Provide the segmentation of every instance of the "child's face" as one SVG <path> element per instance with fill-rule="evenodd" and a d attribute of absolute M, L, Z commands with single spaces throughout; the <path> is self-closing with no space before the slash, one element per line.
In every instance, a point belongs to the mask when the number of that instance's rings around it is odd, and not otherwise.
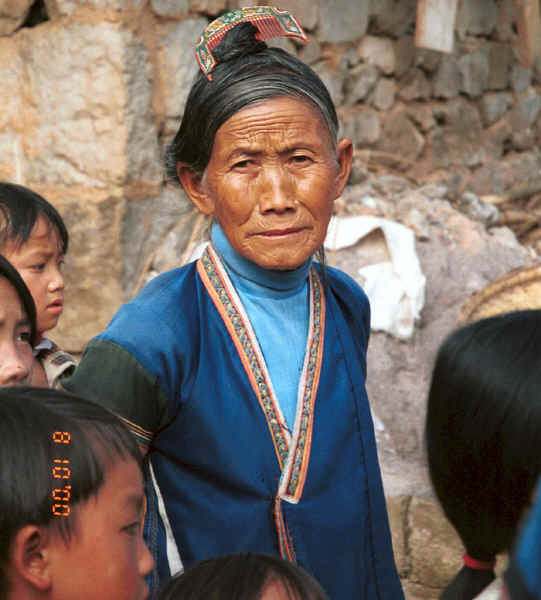
<path fill-rule="evenodd" d="M 59 533 L 55 531 L 51 549 L 51 589 L 50 600 L 144 600 L 148 595 L 148 588 L 143 577 L 152 570 L 154 562 L 141 536 L 143 509 L 143 486 L 140 470 L 134 459 L 119 460 L 106 472 L 105 481 L 97 495 L 77 507 L 70 542 L 66 545 Z"/>
<path fill-rule="evenodd" d="M 0 276 L 0 386 L 5 386 L 21 384 L 29 384 L 31 375 L 33 359 L 31 341 L 31 330 L 30 323 L 16 291 L 5 277 Z"/>
<path fill-rule="evenodd" d="M 32 295 L 36 306 L 38 331 L 40 335 L 56 326 L 58 320 L 63 310 L 63 299 L 64 281 L 61 270 L 64 259 L 61 243 L 55 227 L 51 225 L 41 216 L 37 221 L 27 242 L 19 246 L 12 241 L 8 242 L 1 251 L 20 273 Z"/>

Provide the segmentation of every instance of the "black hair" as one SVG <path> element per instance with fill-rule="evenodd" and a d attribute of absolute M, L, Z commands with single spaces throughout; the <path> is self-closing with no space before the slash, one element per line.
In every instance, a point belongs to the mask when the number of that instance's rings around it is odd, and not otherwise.
<path fill-rule="evenodd" d="M 266 587 L 275 582 L 281 583 L 291 600 L 327 600 L 327 596 L 317 581 L 300 567 L 276 556 L 254 553 L 239 553 L 203 560 L 171 580 L 162 587 L 156 600 L 199 600 L 203 597 L 207 600 L 259 600 Z"/>
<path fill-rule="evenodd" d="M 30 341 L 33 347 L 38 342 L 37 321 L 35 304 L 32 296 L 20 274 L 6 258 L 0 255 L 0 277 L 4 277 L 12 286 L 16 292 L 22 305 L 24 311 L 30 323 L 31 335 Z"/>
<path fill-rule="evenodd" d="M 434 489 L 446 515 L 459 534 L 469 555 L 479 560 L 490 561 L 499 553 L 509 549 L 522 514 L 531 501 L 535 483 L 541 472 L 541 372 L 539 365 L 541 354 L 541 310 L 531 310 L 510 313 L 474 322 L 453 332 L 439 348 L 433 370 L 428 397 L 425 438 L 429 470 Z"/>
<path fill-rule="evenodd" d="M 308 66 L 294 56 L 279 48 L 269 47 L 263 42 L 256 39 L 257 28 L 249 23 L 240 23 L 227 32 L 220 43 L 213 51 L 217 64 L 213 70 L 211 82 L 200 70 L 196 76 L 187 100 L 180 128 L 166 152 L 165 160 L 167 173 L 172 180 L 178 181 L 177 163 L 181 162 L 198 174 L 202 175 L 210 159 L 216 133 L 220 126 L 237 112 L 250 105 L 283 96 L 293 97 L 303 101 L 320 113 L 329 130 L 331 141 L 336 144 L 338 125 L 336 111 L 328 90 L 317 74 Z"/>
<path fill-rule="evenodd" d="M 104 482 L 107 470 L 119 459 L 133 459 L 141 466 L 141 454 L 134 438 L 117 416 L 99 405 L 66 392 L 46 388 L 10 387 L 0 389 L 0 598 L 6 597 L 9 586 L 6 573 L 12 542 L 18 531 L 27 524 L 57 527 L 66 543 L 70 540 L 77 517 L 77 505 L 97 494 Z M 72 486 L 66 493 L 66 485 Z"/>
<path fill-rule="evenodd" d="M 40 217 L 44 218 L 48 226 L 54 228 L 58 234 L 63 255 L 67 253 L 69 242 L 69 234 L 62 218 L 54 206 L 37 193 L 23 186 L 5 182 L 0 182 L 0 249 L 9 241 L 15 241 L 19 246 L 27 242 L 37 221 Z"/>

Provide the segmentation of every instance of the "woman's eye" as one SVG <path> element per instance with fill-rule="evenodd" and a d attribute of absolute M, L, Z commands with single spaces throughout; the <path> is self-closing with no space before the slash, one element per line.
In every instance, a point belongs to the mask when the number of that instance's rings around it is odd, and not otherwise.
<path fill-rule="evenodd" d="M 123 529 L 127 534 L 132 536 L 136 536 L 140 535 L 141 531 L 141 524 L 140 520 L 130 524 L 124 527 Z"/>
<path fill-rule="evenodd" d="M 243 169 L 247 168 L 254 163 L 253 162 L 252 160 L 247 159 L 240 161 L 236 162 L 233 166 L 234 169 Z"/>
<path fill-rule="evenodd" d="M 291 157 L 291 161 L 296 164 L 304 164 L 310 162 L 311 159 L 308 156 L 304 155 L 295 155 Z"/>

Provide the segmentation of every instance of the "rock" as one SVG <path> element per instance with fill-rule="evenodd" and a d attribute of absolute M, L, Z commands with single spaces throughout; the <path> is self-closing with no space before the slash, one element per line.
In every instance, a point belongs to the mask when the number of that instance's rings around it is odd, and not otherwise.
<path fill-rule="evenodd" d="M 318 23 L 319 17 L 319 8 L 317 2 L 313 1 L 308 2 L 305 0 L 281 0 L 277 6 L 283 9 L 289 10 L 294 17 L 295 17 L 302 27 L 308 31 L 314 30 Z"/>
<path fill-rule="evenodd" d="M 427 136 L 429 148 L 428 153 L 431 161 L 431 169 L 438 168 L 448 168 L 453 165 L 464 166 L 478 164 L 482 150 L 482 125 L 479 112 L 475 105 L 461 98 L 457 98 L 446 103 L 437 104 L 433 108 L 434 117 L 439 126 L 430 131 Z"/>
<path fill-rule="evenodd" d="M 9 36 L 20 27 L 26 18 L 34 0 L 3 0 L 0 4 L 0 36 Z"/>
<path fill-rule="evenodd" d="M 426 76 L 422 70 L 417 68 L 412 68 L 402 77 L 399 83 L 399 89 L 398 93 L 400 98 L 408 102 L 414 100 L 425 100 L 431 96 L 431 86 Z"/>
<path fill-rule="evenodd" d="M 409 118 L 406 110 L 403 109 L 394 110 L 385 118 L 383 135 L 379 145 L 381 149 L 387 152 L 401 156 L 405 156 L 408 160 L 413 162 L 421 153 L 425 144 L 424 138 Z"/>
<path fill-rule="evenodd" d="M 406 73 L 413 64 L 416 56 L 416 48 L 414 44 L 414 40 L 412 36 L 408 35 L 400 38 L 394 42 L 395 68 L 394 72 L 396 77 L 399 78 Z"/>
<path fill-rule="evenodd" d="M 190 11 L 201 14 L 205 14 L 209 15 L 213 17 L 217 17 L 221 13 L 227 10 L 228 0 L 189 0 L 189 7 Z"/>
<path fill-rule="evenodd" d="M 392 541 L 396 566 L 400 577 L 404 577 L 408 575 L 409 569 L 409 564 L 407 548 L 407 539 L 406 534 L 407 524 L 408 508 L 410 501 L 410 496 L 401 496 L 393 497 L 387 496 L 386 498 L 389 523 L 392 535 Z"/>
<path fill-rule="evenodd" d="M 409 116 L 413 121 L 421 130 L 424 134 L 429 131 L 437 124 L 433 114 L 433 106 L 428 103 L 412 103 L 406 107 Z"/>
<path fill-rule="evenodd" d="M 194 208 L 191 202 L 179 184 L 171 184 L 153 194 L 149 192 L 140 198 L 131 199 L 127 204 L 123 223 L 122 244 L 124 271 L 123 269 L 123 287 L 128 297 L 132 295 L 137 286 L 143 272 L 150 267 L 150 262 L 167 233 L 176 226 L 180 219 L 194 212 Z M 179 252 L 176 265 L 171 266 L 179 266 L 183 252 Z M 188 243 L 189 234 L 184 241 L 184 246 Z M 193 218 L 189 221 L 193 226 Z"/>
<path fill-rule="evenodd" d="M 68 352 L 81 352 L 88 341 L 103 330 L 124 299 L 121 283 L 122 277 L 122 257 L 121 242 L 125 201 L 117 190 L 109 192 L 90 188 L 57 188 L 33 186 L 35 190 L 42 195 L 56 207 L 64 219 L 70 235 L 70 247 L 66 260 L 65 273 L 65 311 L 50 337 Z"/>
<path fill-rule="evenodd" d="M 167 87 L 162 90 L 165 98 L 165 117 L 174 120 L 173 132 L 168 126 L 167 133 L 171 134 L 175 132 L 180 118 L 183 113 L 185 104 L 193 79 L 199 68 L 193 54 L 193 48 L 202 32 L 208 23 L 206 19 L 200 18 L 183 20 L 171 28 L 160 38 L 161 42 L 158 54 L 158 66 L 161 82 L 167 82 Z"/>
<path fill-rule="evenodd" d="M 27 169 L 27 162 L 24 155 L 24 132 L 31 124 L 33 120 L 33 114 L 23 99 L 26 88 L 25 83 L 26 71 L 24 62 L 19 53 L 18 47 L 13 38 L 1 38 L 0 43 L 0 78 L 2 82 L 0 89 L 0 158 L 0 180 L 8 180 L 21 182 Z"/>
<path fill-rule="evenodd" d="M 351 105 L 355 104 L 365 99 L 375 86 L 379 77 L 379 71 L 374 65 L 366 64 L 361 64 L 350 70 L 350 75 L 346 83 L 345 102 Z"/>
<path fill-rule="evenodd" d="M 479 104 L 484 125 L 492 125 L 505 114 L 513 102 L 513 98 L 511 94 L 506 92 L 498 92 L 492 93 L 484 94 Z"/>
<path fill-rule="evenodd" d="M 541 84 L 541 55 L 539 55 L 536 60 L 534 64 L 533 71 L 533 82 L 536 84 Z"/>
<path fill-rule="evenodd" d="M 517 5 L 516 0 L 500 0 L 500 2 L 497 27 L 494 33 L 494 38 L 502 42 L 516 43 L 517 41 L 516 25 L 517 19 Z"/>
<path fill-rule="evenodd" d="M 492 90 L 503 90 L 507 88 L 509 84 L 510 73 L 514 62 L 514 58 L 512 48 L 509 44 L 495 43 L 487 42 L 484 47 L 488 53 L 489 69 L 489 75 L 487 85 L 487 89 Z"/>
<path fill-rule="evenodd" d="M 433 499 L 414 497 L 411 501 L 408 516 L 408 524 L 410 533 L 409 542 L 411 550 L 411 571 L 409 577 L 411 581 L 433 587 L 445 587 L 462 567 L 462 559 L 463 547 L 457 534 L 445 517 L 437 501 Z"/>
<path fill-rule="evenodd" d="M 419 67 L 424 71 L 428 73 L 433 73 L 438 67 L 443 53 L 433 50 L 424 48 L 418 48 L 415 57 L 415 66 Z"/>
<path fill-rule="evenodd" d="M 502 118 L 483 132 L 483 145 L 487 153 L 492 159 L 497 160 L 501 158 L 506 150 L 508 149 L 512 138 L 513 130 L 508 119 Z"/>
<path fill-rule="evenodd" d="M 511 110 L 507 116 L 515 132 L 525 128 L 532 126 L 536 120 L 541 110 L 541 98 L 534 87 L 530 87 L 518 97 L 518 102 Z"/>
<path fill-rule="evenodd" d="M 536 150 L 517 154 L 506 154 L 500 162 L 488 163 L 482 166 L 473 173 L 470 184 L 470 189 L 474 192 L 481 196 L 489 194 L 503 195 L 509 193 L 515 188 L 521 187 L 537 174 L 541 169 L 541 158 Z"/>
<path fill-rule="evenodd" d="M 93 187 L 126 184 L 133 180 L 157 181 L 161 178 L 155 121 L 151 109 L 151 72 L 146 48 L 132 33 L 118 25 L 106 22 L 90 25 L 46 23 L 28 31 L 22 53 L 28 72 L 29 86 L 26 91 L 32 103 L 33 132 L 25 148 L 25 155 L 31 167 L 23 176 L 30 184 L 87 185 Z"/>
<path fill-rule="evenodd" d="M 362 40 L 359 46 L 359 53 L 363 61 L 368 64 L 377 66 L 384 74 L 389 75 L 393 73 L 395 68 L 395 56 L 393 44 L 391 40 L 374 36 L 366 35 Z"/>
<path fill-rule="evenodd" d="M 371 27 L 378 33 L 389 36 L 393 38 L 400 38 L 414 27 L 416 16 L 416 0 L 373 0 L 371 11 Z"/>
<path fill-rule="evenodd" d="M 433 83 L 433 93 L 434 97 L 448 99 L 454 98 L 458 96 L 461 88 L 461 72 L 456 58 L 452 55 L 444 55 L 434 76 Z"/>
<path fill-rule="evenodd" d="M 307 43 L 302 45 L 299 50 L 299 58 L 304 62 L 310 65 L 312 65 L 319 61 L 321 57 L 321 46 L 319 42 L 315 36 L 310 36 Z"/>
<path fill-rule="evenodd" d="M 314 71 L 318 74 L 327 88 L 335 105 L 340 106 L 344 100 L 344 91 L 347 72 L 345 65 L 336 67 L 332 65 L 330 61 L 323 60 L 313 65 Z"/>
<path fill-rule="evenodd" d="M 351 138 L 356 146 L 373 146 L 380 140 L 381 134 L 381 126 L 380 119 L 377 112 L 372 109 L 363 107 L 359 109 L 347 111 L 339 111 L 341 127 L 340 136 Z"/>
<path fill-rule="evenodd" d="M 493 32 L 497 25 L 499 7 L 495 0 L 469 0 L 466 2 L 460 2 L 456 22 L 456 28 L 458 33 L 461 38 L 465 38 L 468 34 L 475 36 L 484 36 L 488 37 Z"/>
<path fill-rule="evenodd" d="M 369 0 L 358 0 L 356 3 L 349 0 L 319 0 L 319 38 L 321 42 L 339 43 L 357 40 L 364 36 L 367 30 L 370 4 Z"/>
<path fill-rule="evenodd" d="M 512 146 L 516 151 L 521 152 L 532 150 L 537 147 L 536 140 L 536 134 L 534 130 L 528 128 L 513 133 L 512 138 Z"/>
<path fill-rule="evenodd" d="M 396 93 L 396 83 L 391 79 L 381 78 L 377 84 L 372 97 L 372 105 L 380 111 L 387 111 L 394 105 Z"/>
<path fill-rule="evenodd" d="M 472 219 L 481 222 L 487 227 L 496 223 L 499 218 L 499 209 L 493 204 L 483 202 L 476 194 L 470 191 L 463 192 L 463 194 L 458 204 L 458 208 Z"/>
<path fill-rule="evenodd" d="M 163 17 L 177 17 L 188 13 L 191 7 L 191 3 L 187 0 L 151 0 L 151 7 L 156 14 Z M 204 2 L 204 4 L 208 4 L 208 2 Z M 223 5 L 223 2 L 219 3 Z"/>
<path fill-rule="evenodd" d="M 532 80 L 532 73 L 531 69 L 527 69 L 519 63 L 515 63 L 512 67 L 510 77 L 510 83 L 513 90 L 517 93 L 521 93 L 525 91 L 531 84 Z"/>
<path fill-rule="evenodd" d="M 486 54 L 482 51 L 477 51 L 470 54 L 463 55 L 458 59 L 457 63 L 461 78 L 460 90 L 471 97 L 479 97 L 488 86 L 489 72 L 489 62 Z"/>
<path fill-rule="evenodd" d="M 86 0 L 84 4 L 92 9 L 120 11 L 127 9 L 140 9 L 145 5 L 145 0 Z M 47 11 L 52 18 L 56 18 L 60 16 L 68 16 L 72 14 L 81 7 L 81 0 L 46 0 Z"/>

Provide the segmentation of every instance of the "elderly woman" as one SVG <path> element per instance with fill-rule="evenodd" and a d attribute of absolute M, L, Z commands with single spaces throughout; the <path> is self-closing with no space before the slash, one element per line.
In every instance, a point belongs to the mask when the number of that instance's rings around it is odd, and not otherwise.
<path fill-rule="evenodd" d="M 37 338 L 36 309 L 31 295 L 20 275 L 7 259 L 0 255 L 0 386 L 29 384 L 32 376 L 33 353 L 32 348 Z"/>
<path fill-rule="evenodd" d="M 266 6 L 233 11 L 210 24 L 196 51 L 202 69 L 191 88 L 180 128 L 168 152 L 168 168 L 203 214 L 214 215 L 210 244 L 198 261 L 155 278 L 134 300 L 120 309 L 105 332 L 92 341 L 67 389 L 98 399 L 107 398 L 109 407 L 124 417 L 142 444 L 150 447 L 149 542 L 157 556 L 159 574 L 166 577 L 203 558 L 244 550 L 280 555 L 312 573 L 334 600 L 403 597 L 394 564 L 372 424 L 365 388 L 365 361 L 369 332 L 369 305 L 363 291 L 347 275 L 313 262 L 312 256 L 322 247 L 335 199 L 342 193 L 350 171 L 353 145 L 349 139 L 337 140 L 337 116 L 326 87 L 311 69 L 283 50 L 268 47 L 260 38 L 282 30 L 289 35 L 305 36 L 289 13 Z"/>

